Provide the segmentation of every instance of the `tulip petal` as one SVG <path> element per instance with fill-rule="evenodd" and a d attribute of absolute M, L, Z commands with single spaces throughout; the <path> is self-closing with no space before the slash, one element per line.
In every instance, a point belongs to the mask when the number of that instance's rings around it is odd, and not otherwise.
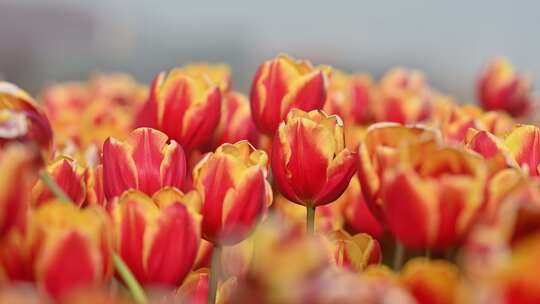
<path fill-rule="evenodd" d="M 135 162 L 138 176 L 138 190 L 139 190 L 151 196 L 155 192 L 161 188 L 160 168 L 163 157 L 162 150 L 168 139 L 165 134 L 156 130 L 148 128 L 141 128 L 133 131 L 130 136 L 129 141 L 130 146 L 133 147 L 132 154 L 133 161 Z"/>
<path fill-rule="evenodd" d="M 320 205 L 330 203 L 338 199 L 343 193 L 349 184 L 352 177 L 356 172 L 358 161 L 357 154 L 346 149 L 341 151 L 332 162 L 330 167 L 328 170 L 328 179 L 315 200 L 317 205 Z"/>
<path fill-rule="evenodd" d="M 113 138 L 108 138 L 103 145 L 103 186 L 105 195 L 109 200 L 120 195 L 125 191 L 131 189 L 137 189 L 138 185 L 136 165 L 133 159 L 124 145 Z"/>
<path fill-rule="evenodd" d="M 505 145 L 508 149 L 510 154 L 522 168 L 527 168 L 529 175 L 534 176 L 539 176 L 538 166 L 540 165 L 540 128 L 530 125 L 517 125 L 505 139 Z"/>
<path fill-rule="evenodd" d="M 163 161 L 160 167 L 161 185 L 174 187 L 178 189 L 182 189 L 184 182 L 186 178 L 186 169 L 187 165 L 184 151 L 180 145 L 173 140 L 166 147 L 164 153 Z"/>
<path fill-rule="evenodd" d="M 315 71 L 314 73 L 308 74 L 297 80 L 293 84 L 289 89 L 289 91 L 286 96 L 284 96 L 280 111 L 281 117 L 285 117 L 288 112 L 293 108 L 297 108 L 306 111 L 310 111 L 316 109 L 322 109 L 326 100 L 326 88 L 327 82 L 323 71 Z"/>

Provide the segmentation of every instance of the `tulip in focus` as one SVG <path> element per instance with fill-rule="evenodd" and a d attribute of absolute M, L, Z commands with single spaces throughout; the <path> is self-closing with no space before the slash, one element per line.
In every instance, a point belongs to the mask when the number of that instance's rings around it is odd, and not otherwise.
<path fill-rule="evenodd" d="M 328 78 L 330 71 L 330 67 L 313 67 L 308 61 L 297 61 L 285 54 L 281 54 L 276 58 L 261 64 L 258 69 L 252 83 L 250 96 L 251 110 L 255 124 L 261 132 L 269 136 L 274 136 L 280 122 L 284 120 L 291 109 L 296 108 L 307 111 L 323 108 L 327 94 Z"/>
<path fill-rule="evenodd" d="M 338 116 L 327 116 L 324 112 L 315 110 L 310 112 L 306 112 L 294 108 L 288 115 L 286 121 L 281 124 L 275 136 L 272 151 L 272 170 L 275 181 L 281 193 L 291 201 L 304 206 L 314 215 L 315 207 L 333 202 L 343 194 L 356 170 L 357 162 L 357 157 L 356 153 L 345 148 L 342 122 Z M 310 225 L 310 220 L 308 215 L 308 228 Z"/>
<path fill-rule="evenodd" d="M 525 76 L 514 70 L 512 65 L 506 58 L 498 58 L 489 63 L 480 76 L 477 87 L 477 95 L 483 107 L 488 110 L 503 110 L 514 116 L 520 116 L 525 114 L 530 110 L 533 100 L 531 92 L 532 87 L 529 79 Z"/>
<path fill-rule="evenodd" d="M 198 195 L 193 191 L 185 194 L 173 188 L 165 188 L 153 194 L 152 198 L 141 192 L 132 190 L 124 193 L 112 209 L 112 214 L 116 236 L 116 247 L 121 258 L 131 270 L 139 283 L 146 286 L 155 285 L 160 285 L 172 287 L 180 284 L 191 269 L 196 257 L 200 239 L 200 216 L 196 211 L 200 203 Z"/>
<path fill-rule="evenodd" d="M 181 189 L 185 179 L 186 171 L 186 159 L 182 147 L 173 140 L 168 143 L 168 138 L 164 133 L 150 128 L 140 128 L 133 131 L 125 142 L 121 142 L 113 138 L 107 139 L 103 145 L 103 189 L 105 197 L 109 200 L 121 195 L 124 191 L 132 189 L 140 190 L 150 196 L 160 189 L 167 186 Z"/>

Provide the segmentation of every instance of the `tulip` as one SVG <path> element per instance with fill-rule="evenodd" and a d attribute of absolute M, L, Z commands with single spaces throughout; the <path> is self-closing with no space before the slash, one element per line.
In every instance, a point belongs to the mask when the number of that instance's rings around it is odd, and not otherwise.
<path fill-rule="evenodd" d="M 84 202 L 86 198 L 86 186 L 84 177 L 85 173 L 84 169 L 69 158 L 59 157 L 47 167 L 47 171 L 55 182 L 68 196 L 77 206 L 81 206 Z M 55 197 L 55 195 L 44 185 L 42 181 L 38 181 L 34 187 L 32 193 L 33 200 L 34 205 L 38 206 Z"/>
<path fill-rule="evenodd" d="M 137 189 L 151 196 L 161 188 L 167 186 L 181 188 L 185 178 L 186 166 L 185 156 L 182 147 L 173 140 L 167 144 L 168 138 L 164 133 L 150 128 L 140 128 L 133 131 L 124 143 L 112 138 L 107 139 L 103 146 L 103 188 L 105 196 L 108 200 L 121 195 L 125 191 L 131 189 Z"/>
<path fill-rule="evenodd" d="M 538 139 L 540 136 L 540 130 L 538 127 L 531 125 L 516 125 L 512 131 L 504 138 L 504 146 L 508 149 L 508 153 L 523 170 L 532 176 L 540 176 L 540 157 L 538 157 L 540 150 L 540 142 Z"/>
<path fill-rule="evenodd" d="M 431 92 L 425 81 L 423 74 L 417 71 L 410 71 L 402 69 L 395 69 L 388 72 L 381 80 L 379 84 L 373 92 L 373 97 L 371 105 L 375 121 L 380 122 L 395 122 L 404 124 L 407 123 L 416 123 L 427 120 L 431 116 L 432 112 Z"/>
<path fill-rule="evenodd" d="M 280 122 L 284 120 L 291 109 L 296 108 L 307 111 L 323 108 L 326 99 L 328 78 L 331 69 L 327 67 L 314 68 L 308 61 L 297 61 L 287 55 L 281 54 L 276 58 L 260 65 L 252 83 L 250 96 L 251 110 L 255 124 L 259 130 L 269 136 L 274 136 Z"/>
<path fill-rule="evenodd" d="M 428 248 L 442 250 L 459 243 L 465 237 L 476 217 L 484 200 L 484 191 L 488 173 L 486 164 L 481 157 L 461 149 L 444 146 L 440 146 L 437 142 L 429 141 L 422 143 L 414 144 L 399 150 L 399 160 L 391 167 L 386 167 L 381 184 L 381 196 L 385 219 L 394 236 L 403 244 L 408 247 L 420 249 Z"/>
<path fill-rule="evenodd" d="M 361 187 L 367 206 L 375 217 L 380 221 L 384 221 L 382 202 L 380 197 L 380 193 L 383 174 L 388 166 L 392 166 L 399 161 L 397 152 L 398 148 L 409 145 L 415 142 L 436 139 L 440 136 L 436 131 L 420 126 L 404 126 L 393 123 L 378 123 L 370 126 L 364 138 L 361 142 L 358 148 L 359 161 L 358 176 Z"/>
<path fill-rule="evenodd" d="M 147 95 L 147 88 L 139 83 L 129 74 L 117 73 L 111 73 L 109 74 L 95 74 L 88 80 L 87 87 L 92 96 L 88 101 L 92 102 L 92 99 L 103 99 L 111 101 L 116 105 L 114 106 L 124 107 L 131 114 L 133 114 L 133 110 L 136 109 L 144 102 Z"/>
<path fill-rule="evenodd" d="M 459 273 L 456 266 L 444 260 L 430 261 L 419 257 L 408 262 L 405 266 L 400 275 L 400 280 L 403 286 L 412 294 L 419 304 L 452 304 L 456 303 L 458 296 Z"/>
<path fill-rule="evenodd" d="M 2 190 L 0 197 L 0 239 L 13 227 L 20 224 L 25 218 L 28 206 L 29 196 L 31 188 L 37 177 L 38 166 L 40 162 L 39 157 L 34 149 L 18 144 L 13 143 L 0 149 L 0 186 Z"/>
<path fill-rule="evenodd" d="M 336 116 L 328 116 L 322 111 L 305 112 L 294 108 L 287 117 L 286 121 L 281 124 L 275 136 L 272 151 L 272 170 L 275 181 L 282 194 L 291 201 L 306 206 L 308 213 L 308 228 L 313 227 L 313 219 L 315 207 L 333 202 L 343 194 L 356 170 L 357 162 L 357 155 L 345 147 L 341 120 Z"/>
<path fill-rule="evenodd" d="M 144 285 L 153 285 L 176 286 L 181 283 L 194 264 L 200 240 L 200 216 L 196 211 L 200 203 L 198 195 L 194 192 L 184 194 L 175 188 L 164 188 L 154 194 L 152 198 L 141 192 L 133 190 L 126 192 L 119 198 L 111 210 L 116 236 L 116 247 L 120 256 L 140 283 Z"/>
<path fill-rule="evenodd" d="M 29 229 L 30 256 L 32 261 L 34 277 L 39 287 L 55 298 L 60 298 L 79 288 L 88 287 L 97 287 L 106 283 L 112 273 L 112 230 L 110 229 L 109 218 L 103 210 L 97 207 L 81 210 L 74 205 L 56 201 L 40 206 L 31 218 Z"/>
<path fill-rule="evenodd" d="M 230 92 L 224 95 L 222 107 L 222 115 L 219 123 L 211 141 L 211 149 L 212 151 L 224 143 L 234 143 L 238 141 L 246 139 L 255 147 L 259 147 L 260 136 L 254 124 L 251 116 L 251 112 L 247 98 L 242 94 L 235 92 Z"/>
<path fill-rule="evenodd" d="M 531 94 L 532 87 L 529 79 L 525 76 L 514 70 L 512 65 L 506 58 L 497 58 L 488 64 L 478 80 L 477 91 L 478 98 L 485 109 L 492 110 L 503 110 L 514 116 L 520 116 L 526 114 L 530 109 L 533 102 Z"/>
<path fill-rule="evenodd" d="M 196 166 L 193 171 L 194 187 L 201 193 L 203 203 L 201 211 L 202 215 L 202 237 L 216 245 L 232 245 L 239 242 L 245 238 L 266 210 L 272 200 L 272 194 L 270 186 L 266 179 L 267 171 L 266 169 L 268 158 L 265 152 L 261 150 L 257 150 L 246 141 L 241 141 L 234 144 L 224 144 L 216 149 L 215 152 L 207 154 Z"/>
<path fill-rule="evenodd" d="M 168 76 L 163 73 L 158 74 L 153 81 L 147 101 L 137 116 L 134 126 L 141 127 L 150 127 L 160 130 L 179 143 L 188 151 L 199 148 L 208 143 L 219 122 L 221 111 L 221 91 L 206 75 L 191 75 L 181 69 L 173 69 Z"/>
<path fill-rule="evenodd" d="M 186 74 L 193 77 L 208 77 L 213 83 L 217 84 L 221 91 L 224 93 L 228 92 L 230 89 L 232 80 L 230 67 L 226 64 L 219 64 L 197 63 L 192 64 L 188 64 L 180 69 Z"/>
<path fill-rule="evenodd" d="M 341 230 L 330 235 L 330 239 L 334 247 L 334 261 L 337 266 L 356 272 L 360 272 L 371 264 L 378 264 L 381 260 L 381 249 L 379 243 L 367 234 L 359 234 L 352 236 Z"/>
<path fill-rule="evenodd" d="M 47 154 L 52 149 L 53 135 L 51 127 L 46 115 L 37 102 L 25 92 L 16 86 L 10 83 L 0 81 L 0 143 L 4 144 L 5 142 L 16 141 L 31 142 L 35 143 Z"/>

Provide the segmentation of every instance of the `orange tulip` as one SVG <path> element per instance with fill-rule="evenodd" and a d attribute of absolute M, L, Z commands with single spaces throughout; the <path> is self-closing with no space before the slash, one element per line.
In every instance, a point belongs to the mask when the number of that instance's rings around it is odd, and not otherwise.
<path fill-rule="evenodd" d="M 253 119 L 259 130 L 269 136 L 273 136 L 281 121 L 284 120 L 291 109 L 296 108 L 307 111 L 323 108 L 326 99 L 328 78 L 330 68 L 326 67 L 314 68 L 308 61 L 297 61 L 284 54 L 282 54 L 277 57 L 260 65 L 254 77 L 251 88 L 250 99 Z"/>
<path fill-rule="evenodd" d="M 532 102 L 531 90 L 532 88 L 530 81 L 527 77 L 515 71 L 511 63 L 506 58 L 497 58 L 488 64 L 478 80 L 477 91 L 478 98 L 485 109 L 492 110 L 504 110 L 514 116 L 519 116 L 527 113 L 530 109 Z"/>
<path fill-rule="evenodd" d="M 139 282 L 144 285 L 155 285 L 176 286 L 181 283 L 192 267 L 196 257 L 200 239 L 200 216 L 196 211 L 200 203 L 199 196 L 194 192 L 185 194 L 173 188 L 164 188 L 154 194 L 152 198 L 139 191 L 127 191 L 119 198 L 111 211 L 116 235 L 116 246 L 120 256 L 133 273 Z"/>
<path fill-rule="evenodd" d="M 148 128 L 140 128 L 133 131 L 127 141 L 121 142 L 113 138 L 107 139 L 103 146 L 103 188 L 105 196 L 108 200 L 121 195 L 125 191 L 131 189 L 137 189 L 151 196 L 161 188 L 168 186 L 181 188 L 185 180 L 186 164 L 184 150 L 174 140 L 169 143 L 166 135 L 156 130 Z"/>
<path fill-rule="evenodd" d="M 246 141 L 241 141 L 234 144 L 224 144 L 217 148 L 215 152 L 207 154 L 196 166 L 193 171 L 193 177 L 195 188 L 201 193 L 203 204 L 201 212 L 203 217 L 202 222 L 202 237 L 216 245 L 232 245 L 244 239 L 265 212 L 272 200 L 272 194 L 270 186 L 266 179 L 268 158 L 265 152 L 261 150 L 256 150 Z"/>
<path fill-rule="evenodd" d="M 357 157 L 356 153 L 345 148 L 342 123 L 338 116 L 328 116 L 322 111 L 305 112 L 294 108 L 288 115 L 286 121 L 281 124 L 275 136 L 272 151 L 272 170 L 274 179 L 281 193 L 292 202 L 309 207 L 315 207 L 333 202 L 343 194 L 356 170 L 357 162 Z"/>

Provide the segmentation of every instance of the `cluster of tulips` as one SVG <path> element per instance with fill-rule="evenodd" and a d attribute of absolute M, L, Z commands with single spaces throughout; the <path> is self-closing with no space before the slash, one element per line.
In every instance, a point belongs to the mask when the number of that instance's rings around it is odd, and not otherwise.
<path fill-rule="evenodd" d="M 430 86 L 421 72 L 394 68 L 376 82 L 368 74 L 350 74 L 281 55 L 260 65 L 253 78 L 249 98 L 233 89 L 228 65 L 195 64 L 158 74 L 148 88 L 124 74 L 95 75 L 86 82 L 58 83 L 44 89 L 37 101 L 13 84 L 0 81 L 0 303 L 405 303 L 438 304 L 465 303 L 540 303 L 540 195 L 540 129 L 532 124 L 536 102 L 529 79 L 516 71 L 506 59 L 495 59 L 482 71 L 477 84 L 479 106 L 462 103 Z"/>

